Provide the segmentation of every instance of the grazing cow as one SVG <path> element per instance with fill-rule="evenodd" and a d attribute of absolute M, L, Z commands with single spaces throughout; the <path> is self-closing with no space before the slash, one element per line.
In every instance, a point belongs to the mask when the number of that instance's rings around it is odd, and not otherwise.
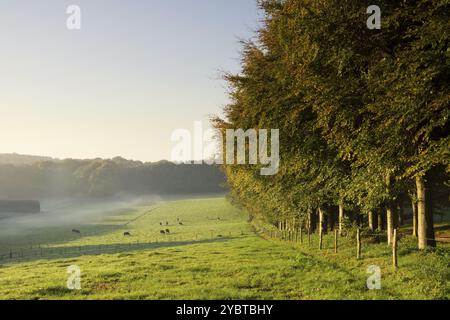
<path fill-rule="evenodd" d="M 162 224 L 164 223 L 160 222 L 160 226 L 164 225 Z"/>
<path fill-rule="evenodd" d="M 166 229 L 165 232 L 166 234 L 170 234 L 170 230 L 168 229 Z"/>
<path fill-rule="evenodd" d="M 73 229 L 72 232 L 74 233 L 81 234 L 81 231 L 79 230 Z"/>
<path fill-rule="evenodd" d="M 166 220 L 166 226 L 170 225 L 169 224 Z"/>
<path fill-rule="evenodd" d="M 166 233 L 163 229 L 162 231 L 161 229 L 160 234 L 165 235 Z"/>
<path fill-rule="evenodd" d="M 179 225 L 183 225 L 183 223 L 181 222 L 179 222 Z"/>
<path fill-rule="evenodd" d="M 124 232 L 124 236 L 131 236 L 131 233 L 129 232 Z"/>

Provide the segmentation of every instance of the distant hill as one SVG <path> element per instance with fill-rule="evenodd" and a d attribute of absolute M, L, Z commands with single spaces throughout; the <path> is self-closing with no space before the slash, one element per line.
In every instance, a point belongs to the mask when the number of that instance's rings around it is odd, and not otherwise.
<path fill-rule="evenodd" d="M 63 162 L 64 160 L 59 159 L 46 156 L 29 155 L 25 155 L 14 153 L 0 153 L 0 165 L 10 164 L 15 165 L 21 166 L 32 165 L 39 162 Z M 133 167 L 143 165 L 143 162 L 139 161 L 130 160 L 120 157 L 116 157 L 109 160 L 121 166 L 128 167 Z M 104 160 L 100 158 L 92 159 L 93 160 Z M 65 159 L 68 160 L 75 160 L 73 159 Z"/>
<path fill-rule="evenodd" d="M 13 153 L 9 154 L 0 154 L 0 164 L 10 164 L 22 166 L 23 165 L 31 165 L 37 162 L 44 161 L 58 161 L 60 160 L 49 157 L 41 156 L 28 155 L 24 155 Z"/>
<path fill-rule="evenodd" d="M 11 154 L 0 154 L 0 200 L 17 199 L 35 199 L 81 197 L 97 198 L 112 197 L 119 195 L 128 195 L 133 196 L 169 194 L 199 194 L 224 192 L 225 176 L 218 166 L 181 164 L 177 165 L 168 161 L 162 161 L 151 163 L 129 160 L 119 157 L 111 159 L 66 159 L 62 160 L 47 157 Z"/>

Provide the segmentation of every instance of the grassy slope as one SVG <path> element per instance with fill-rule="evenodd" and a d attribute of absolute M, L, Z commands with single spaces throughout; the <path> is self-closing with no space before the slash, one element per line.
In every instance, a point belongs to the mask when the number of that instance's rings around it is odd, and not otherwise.
<path fill-rule="evenodd" d="M 134 212 L 113 217 L 99 225 L 79 226 L 82 231 L 87 230 L 90 235 L 79 237 L 67 234 L 67 230 L 57 229 L 33 235 L 32 240 L 24 236 L 18 237 L 18 244 L 39 240 L 43 244 L 47 239 L 50 246 L 43 251 L 63 247 L 67 249 L 62 257 L 16 262 L 0 266 L 0 298 L 7 299 L 402 299 L 449 298 L 449 248 L 440 248 L 437 252 L 419 253 L 413 249 L 413 243 L 407 239 L 402 241 L 399 272 L 395 273 L 391 270 L 389 250 L 385 244 L 364 246 L 364 261 L 355 261 L 353 245 L 342 240 L 342 251 L 336 256 L 330 248 L 318 253 L 312 245 L 289 244 L 275 240 L 268 241 L 256 235 L 246 221 L 246 215 L 232 207 L 222 198 L 211 199 L 176 201 L 165 204 L 149 213 L 149 208 L 141 208 Z M 70 265 L 79 265 L 82 271 L 82 291 L 71 291 L 66 288 L 67 273 L 66 268 Z M 366 289 L 367 267 L 374 264 L 382 268 L 382 290 L 370 291 Z M 160 221 L 169 221 L 173 236 L 166 238 L 159 236 Z M 129 231 L 134 235 L 130 238 L 123 237 L 123 231 Z M 185 223 L 181 227 L 176 222 L 178 216 Z M 142 217 L 127 225 L 122 225 L 138 216 Z M 326 238 L 326 243 L 331 247 L 332 239 Z M 66 240 L 57 242 L 58 236 Z"/>

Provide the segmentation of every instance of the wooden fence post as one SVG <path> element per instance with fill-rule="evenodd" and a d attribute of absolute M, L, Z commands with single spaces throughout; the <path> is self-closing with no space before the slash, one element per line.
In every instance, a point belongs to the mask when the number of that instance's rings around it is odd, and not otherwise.
<path fill-rule="evenodd" d="M 357 237 L 356 235 L 357 244 L 357 258 L 358 260 L 361 259 L 361 239 L 360 230 L 358 227 L 357 232 Z"/>
<path fill-rule="evenodd" d="M 394 229 L 393 238 L 393 264 L 394 270 L 397 270 L 398 266 L 398 262 L 397 247 L 397 229 Z"/>

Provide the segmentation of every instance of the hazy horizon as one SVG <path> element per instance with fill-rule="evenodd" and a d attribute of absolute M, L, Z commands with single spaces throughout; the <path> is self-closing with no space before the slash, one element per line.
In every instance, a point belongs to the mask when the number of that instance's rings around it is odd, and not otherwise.
<path fill-rule="evenodd" d="M 174 162 L 169 159 L 167 159 L 163 158 L 152 161 L 146 161 L 141 159 L 131 158 L 126 158 L 119 154 L 114 156 L 108 157 L 90 157 L 86 158 L 82 157 L 83 158 L 71 157 L 57 157 L 51 156 L 44 154 L 25 154 L 14 152 L 0 152 L 0 156 L 4 156 L 6 155 L 10 156 L 27 157 L 46 158 L 50 158 L 54 160 L 62 161 L 67 160 L 93 160 L 98 159 L 107 160 L 111 160 L 115 158 L 122 158 L 129 161 L 138 161 L 144 163 L 154 163 L 163 161 Z"/>
<path fill-rule="evenodd" d="M 38 2 L 20 1 L 0 3 L 1 68 L 0 85 L 3 89 L 0 95 L 2 120 L 0 128 L 0 153 L 12 153 L 45 156 L 61 159 L 71 158 L 76 159 L 112 158 L 116 156 L 147 162 L 170 160 L 172 146 L 171 133 L 178 128 L 193 129 L 193 121 L 203 121 L 206 127 L 210 114 L 219 114 L 228 100 L 225 83 L 219 79 L 219 70 L 239 72 L 239 39 L 251 38 L 260 18 L 255 0 L 209 0 L 95 1 L 79 0 L 75 2 L 46 0 Z M 81 8 L 81 30 L 69 31 L 66 26 L 67 6 L 75 4 Z"/>

